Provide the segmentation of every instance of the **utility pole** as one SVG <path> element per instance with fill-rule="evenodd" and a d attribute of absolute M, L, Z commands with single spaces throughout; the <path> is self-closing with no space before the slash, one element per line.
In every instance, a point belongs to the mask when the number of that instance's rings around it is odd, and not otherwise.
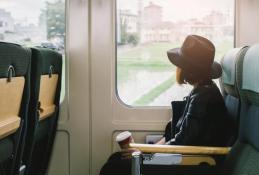
<path fill-rule="evenodd" d="M 140 44 L 142 41 L 142 30 L 143 16 L 143 0 L 138 0 L 138 16 L 137 29 L 139 37 Z"/>

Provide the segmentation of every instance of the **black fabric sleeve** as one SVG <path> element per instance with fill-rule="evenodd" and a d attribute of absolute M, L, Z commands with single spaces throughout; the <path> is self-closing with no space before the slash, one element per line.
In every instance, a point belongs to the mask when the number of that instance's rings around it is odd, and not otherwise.
<path fill-rule="evenodd" d="M 190 102 L 188 106 L 187 111 L 185 115 L 179 131 L 175 134 L 175 138 L 171 140 L 170 144 L 175 145 L 193 145 L 197 144 L 197 143 L 199 136 L 201 136 L 205 121 L 206 109 L 207 103 L 206 98 L 203 98 L 203 95 L 199 94 L 194 94 L 196 95 L 191 96 Z"/>
<path fill-rule="evenodd" d="M 171 130 L 171 136 L 174 136 L 176 131 L 176 127 L 177 123 L 182 116 L 184 112 L 185 107 L 187 103 L 187 100 L 185 100 L 189 97 L 185 97 L 184 100 L 185 101 L 172 101 L 171 103 L 172 111 L 172 115 Z"/>
<path fill-rule="evenodd" d="M 170 139 L 171 141 L 171 122 L 173 121 L 169 121 L 166 126 L 165 129 L 164 135 L 163 136 L 165 137 L 165 141 L 168 142 Z"/>

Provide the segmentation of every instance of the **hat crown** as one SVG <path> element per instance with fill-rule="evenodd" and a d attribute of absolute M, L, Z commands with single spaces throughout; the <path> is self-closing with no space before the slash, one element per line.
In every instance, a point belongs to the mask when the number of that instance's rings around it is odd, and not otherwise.
<path fill-rule="evenodd" d="M 201 77 L 210 77 L 214 79 L 220 77 L 222 72 L 220 64 L 218 67 L 214 61 L 215 52 L 215 48 L 212 42 L 205 38 L 197 35 L 188 35 L 184 41 L 181 47 L 182 48 L 176 48 L 168 50 L 167 53 L 169 59 L 172 63 L 185 71 L 185 72 L 198 75 L 201 75 Z"/>
<path fill-rule="evenodd" d="M 212 42 L 205 38 L 197 35 L 190 35 L 188 36 L 187 36 L 181 48 L 181 53 L 183 56 L 186 62 L 188 62 L 200 67 L 206 68 L 206 67 L 210 68 L 213 62 L 215 54 L 215 48 Z"/>

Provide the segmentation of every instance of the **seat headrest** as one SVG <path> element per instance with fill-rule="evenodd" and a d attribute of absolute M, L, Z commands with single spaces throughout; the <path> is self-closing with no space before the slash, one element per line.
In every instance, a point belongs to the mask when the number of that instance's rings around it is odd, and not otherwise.
<path fill-rule="evenodd" d="M 240 74 L 241 78 L 240 85 L 239 84 L 240 93 L 241 97 L 253 104 L 259 105 L 259 78 L 258 80 L 259 72 L 259 67 L 258 69 L 259 61 L 259 44 L 255 44 L 248 49 L 243 59 L 243 62 L 242 60 L 237 64 L 242 64 L 238 67 L 242 67 L 242 73 Z"/>
<path fill-rule="evenodd" d="M 221 63 L 222 65 L 223 72 L 222 77 L 222 82 L 224 90 L 226 93 L 236 97 L 238 97 L 238 93 L 236 89 L 236 63 L 239 58 L 245 54 L 243 53 L 247 50 L 247 46 L 239 48 L 235 48 L 227 52 L 222 59 Z"/>
<path fill-rule="evenodd" d="M 7 72 L 9 68 L 9 67 L 13 67 L 13 71 L 15 72 L 15 76 L 24 76 L 29 70 L 29 66 L 31 55 L 30 49 L 22 47 L 19 45 L 11 43 L 4 42 L 0 42 L 0 58 L 1 56 L 0 63 L 0 78 L 4 78 L 7 77 Z"/>
<path fill-rule="evenodd" d="M 31 48 L 32 52 L 32 65 L 39 64 L 41 65 L 40 70 L 41 68 L 41 75 L 48 74 L 50 70 L 50 67 L 52 67 L 52 73 L 56 74 L 60 74 L 62 71 L 62 55 L 60 54 L 56 51 L 49 49 L 44 48 L 40 48 L 34 47 L 36 48 Z"/>

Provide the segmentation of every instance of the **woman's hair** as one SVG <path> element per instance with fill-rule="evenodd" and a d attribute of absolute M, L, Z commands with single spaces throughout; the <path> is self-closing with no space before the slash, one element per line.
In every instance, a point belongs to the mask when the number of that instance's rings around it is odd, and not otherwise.
<path fill-rule="evenodd" d="M 199 83 L 210 80 L 211 79 L 208 75 L 203 75 L 192 73 L 188 73 L 183 71 L 181 68 L 177 67 L 176 70 L 176 80 L 178 84 L 184 84 L 188 83 L 192 85 L 196 83 Z"/>
<path fill-rule="evenodd" d="M 178 67 L 176 67 L 176 80 L 178 84 L 186 84 L 182 69 Z"/>

